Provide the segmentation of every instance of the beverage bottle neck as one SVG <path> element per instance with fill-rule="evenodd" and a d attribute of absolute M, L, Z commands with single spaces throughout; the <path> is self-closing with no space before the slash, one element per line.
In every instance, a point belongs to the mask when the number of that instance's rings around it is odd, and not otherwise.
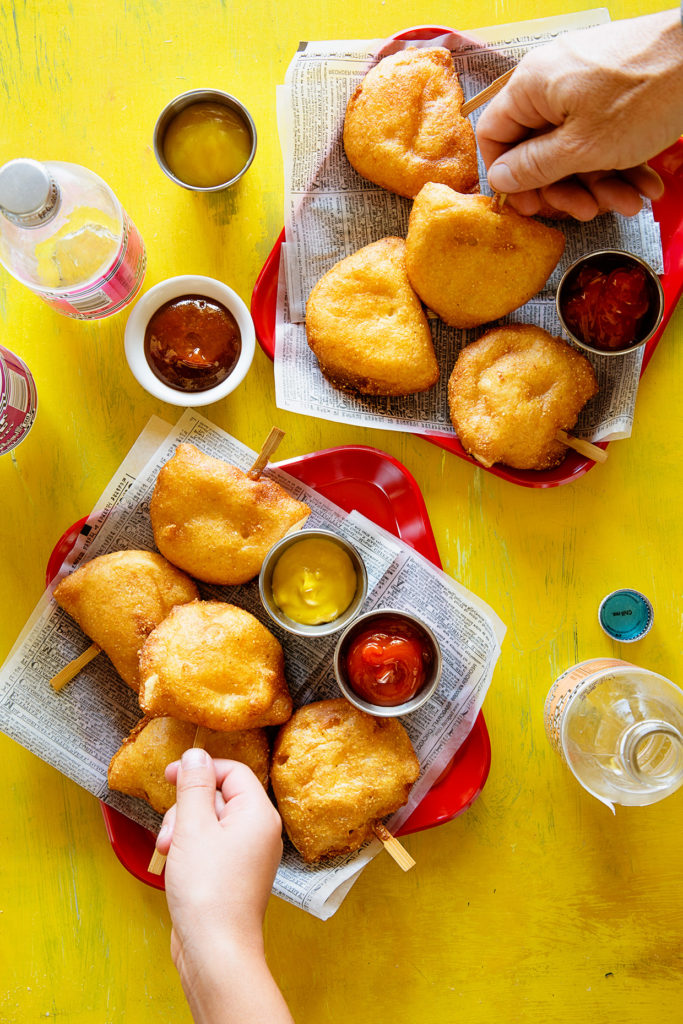
<path fill-rule="evenodd" d="M 647 787 L 660 787 L 664 785 L 672 785 L 683 778 L 683 735 L 675 726 L 662 720 L 647 719 L 633 723 L 620 737 L 618 755 L 626 772 L 638 783 Z"/>
<path fill-rule="evenodd" d="M 20 158 L 10 161 L 0 168 L 0 211 L 7 220 L 23 229 L 43 226 L 54 218 L 60 207 L 61 197 L 59 186 L 45 165 L 32 159 Z"/>

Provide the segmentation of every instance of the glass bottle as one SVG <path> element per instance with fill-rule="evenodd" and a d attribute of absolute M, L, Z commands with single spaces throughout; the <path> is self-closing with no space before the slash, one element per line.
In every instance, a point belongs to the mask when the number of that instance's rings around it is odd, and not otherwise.
<path fill-rule="evenodd" d="M 108 185 L 92 172 L 78 165 L 55 161 L 41 162 L 22 158 L 10 161 L 0 168 L 0 262 L 19 281 L 27 286 L 61 314 L 80 319 L 96 319 L 113 315 L 132 301 L 142 285 L 146 263 L 144 245 L 137 230 Z"/>
<path fill-rule="evenodd" d="M 621 660 L 604 658 L 582 662 L 561 675 L 550 690 L 545 705 L 545 726 L 551 745 L 560 753 L 575 776 L 585 789 L 614 811 L 614 804 L 640 806 L 653 803 L 676 791 L 683 783 L 683 691 L 663 676 Z"/>

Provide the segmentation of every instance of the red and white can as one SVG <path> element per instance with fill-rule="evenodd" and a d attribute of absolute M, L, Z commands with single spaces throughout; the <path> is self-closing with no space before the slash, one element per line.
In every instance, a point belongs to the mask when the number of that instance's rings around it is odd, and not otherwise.
<path fill-rule="evenodd" d="M 37 408 L 37 395 L 34 380 L 26 364 L 12 352 L 0 345 L 0 455 L 6 454 L 20 443 L 27 435 L 34 421 Z"/>

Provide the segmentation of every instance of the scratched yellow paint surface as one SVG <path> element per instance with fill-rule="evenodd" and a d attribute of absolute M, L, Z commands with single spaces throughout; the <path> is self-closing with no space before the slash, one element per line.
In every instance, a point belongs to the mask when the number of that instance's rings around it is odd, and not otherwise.
<path fill-rule="evenodd" d="M 622 653 L 599 632 L 595 608 L 605 592 L 623 584 L 641 588 L 656 605 L 655 629 L 625 655 L 682 683 L 680 518 L 683 381 L 683 310 L 678 310 L 641 384 L 632 440 L 611 444 L 608 462 L 572 485 L 544 492 L 513 486 L 407 435 L 351 428 L 274 411 L 272 365 L 259 350 L 246 385 L 208 415 L 254 448 L 274 420 L 287 431 L 282 458 L 338 444 L 364 442 L 394 454 L 412 470 L 425 496 L 445 569 L 495 607 L 509 629 L 485 708 L 494 753 L 490 777 L 481 797 L 462 818 L 405 840 L 418 866 L 406 876 L 381 856 L 364 873 L 335 917 L 325 924 L 274 899 L 267 915 L 267 953 L 298 1022 L 333 1024 L 348 1018 L 400 1024 L 501 1021 L 655 1022 L 681 1019 L 681 849 L 683 792 L 652 808 L 618 810 L 616 818 L 582 792 L 546 745 L 542 722 L 544 694 L 559 671 L 585 657 Z M 275 114 L 275 90 L 300 39 L 379 37 L 422 22 L 465 28 L 526 18 L 542 13 L 531 0 L 449 3 L 444 0 L 327 0 L 302 5 L 291 0 L 140 0 L 5 1 L 0 9 L 0 161 L 19 155 L 70 160 L 93 168 L 113 186 L 146 240 L 149 258 L 146 286 L 178 272 L 206 273 L 227 280 L 246 300 L 282 223 L 282 175 Z M 190 1021 L 168 953 L 170 926 L 163 895 L 128 876 L 108 847 L 98 802 L 29 753 L 0 735 L 0 1022 L 24 1022 L 55 1018 L 64 1024 Z M 172 415 L 172 410 L 144 394 L 127 371 L 122 343 L 125 314 L 93 326 L 62 319 L 0 272 L 1 341 L 26 359 L 35 375 L 41 406 L 29 439 L 0 462 L 0 661 L 4 658 L 42 590 L 45 561 L 59 534 L 92 504 L 151 414 Z M 260 133 L 257 159 L 239 190 L 208 200 L 178 189 L 157 170 L 150 144 L 155 115 L 175 93 L 205 84 L 237 93 L 252 111 Z M 657 10 L 658 2 L 613 5 L 614 18 Z M 582 9 L 579 0 L 548 6 L 542 14 Z"/>

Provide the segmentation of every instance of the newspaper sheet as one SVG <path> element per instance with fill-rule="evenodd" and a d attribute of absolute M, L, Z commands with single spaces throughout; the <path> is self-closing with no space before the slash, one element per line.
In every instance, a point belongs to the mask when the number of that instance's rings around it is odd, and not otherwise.
<path fill-rule="evenodd" d="M 358 175 L 347 161 L 341 139 L 347 101 L 370 67 L 382 56 L 408 46 L 444 45 L 452 51 L 466 100 L 472 97 L 520 60 L 525 52 L 560 33 L 609 21 L 607 10 L 598 10 L 411 42 L 371 40 L 302 43 L 278 91 L 278 121 L 285 168 L 285 211 L 286 241 L 282 248 L 276 330 L 275 365 L 276 401 L 281 409 L 369 427 L 455 436 L 448 412 L 447 383 L 459 350 L 485 330 L 456 330 L 433 318 L 430 322 L 441 373 L 439 382 L 428 392 L 399 398 L 351 395 L 333 388 L 320 373 L 316 359 L 307 344 L 304 324 L 306 299 L 315 282 L 339 260 L 382 236 L 406 236 L 411 201 L 383 190 Z M 642 255 L 660 274 L 663 270 L 661 238 L 648 200 L 641 214 L 631 219 L 609 212 L 584 225 L 572 220 L 558 222 L 568 239 L 563 257 L 541 293 L 520 309 L 497 322 L 533 322 L 556 336 L 562 333 L 555 307 L 554 294 L 562 273 L 580 254 L 602 248 L 620 248 Z M 611 440 L 630 436 L 643 353 L 642 349 L 619 359 L 591 355 L 600 390 L 583 411 L 573 433 L 589 440 Z M 479 166 L 481 192 L 491 194 L 481 159 Z M 480 112 L 472 114 L 475 125 Z"/>
<path fill-rule="evenodd" d="M 56 582 L 83 562 L 111 550 L 155 548 L 148 507 L 158 472 L 181 442 L 188 441 L 209 454 L 246 470 L 253 464 L 256 454 L 192 410 L 187 410 L 174 427 L 157 419 L 152 420 L 107 487 L 81 531 L 76 545 L 41 599 L 0 672 L 0 729 L 109 805 L 156 833 L 161 818 L 143 802 L 107 789 L 107 770 L 110 759 L 141 716 L 135 693 L 119 678 L 105 654 L 100 654 L 59 694 L 48 685 L 53 675 L 88 647 L 89 641 L 51 597 Z M 270 465 L 265 473 L 313 509 L 306 526 L 331 529 L 352 541 L 363 557 L 368 571 L 368 598 L 363 610 L 390 607 L 416 612 L 430 623 L 442 647 L 444 666 L 442 680 L 434 698 L 423 708 L 403 720 L 420 759 L 421 773 L 408 803 L 388 824 L 394 830 L 408 817 L 467 736 L 485 698 L 506 628 L 491 609 L 411 548 L 355 512 L 348 514 L 282 469 Z M 260 603 L 257 580 L 239 587 L 200 586 L 203 598 L 232 601 L 253 613 L 276 635 L 284 647 L 287 679 L 296 706 L 338 695 L 331 666 L 335 637 L 297 638 L 274 625 Z M 316 867 L 307 866 L 288 842 L 273 892 L 325 920 L 335 911 L 364 866 L 382 847 L 375 839 L 359 852 Z"/>

